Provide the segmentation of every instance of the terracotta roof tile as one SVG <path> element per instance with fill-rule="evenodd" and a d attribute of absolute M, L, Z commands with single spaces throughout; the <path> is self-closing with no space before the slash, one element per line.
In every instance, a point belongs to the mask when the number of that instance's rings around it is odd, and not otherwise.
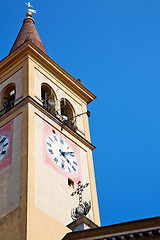
<path fill-rule="evenodd" d="M 10 51 L 10 53 L 11 53 L 17 49 L 20 46 L 28 39 L 32 41 L 37 47 L 47 54 L 47 53 L 42 42 L 40 37 L 35 26 L 34 19 L 30 17 L 26 17 L 23 22 L 23 24 L 17 37 Z"/>

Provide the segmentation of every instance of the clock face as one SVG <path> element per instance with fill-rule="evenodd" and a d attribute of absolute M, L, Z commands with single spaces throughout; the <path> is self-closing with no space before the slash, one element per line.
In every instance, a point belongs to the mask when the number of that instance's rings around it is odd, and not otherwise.
<path fill-rule="evenodd" d="M 9 136 L 5 135 L 0 135 L 0 162 L 3 160 L 7 153 L 9 148 L 10 142 Z"/>
<path fill-rule="evenodd" d="M 47 150 L 48 153 L 53 163 L 60 169 L 67 173 L 72 174 L 76 174 L 78 171 L 78 161 L 77 161 L 75 153 L 71 147 L 61 138 L 55 134 L 51 134 L 47 136 L 46 137 L 45 142 Z"/>

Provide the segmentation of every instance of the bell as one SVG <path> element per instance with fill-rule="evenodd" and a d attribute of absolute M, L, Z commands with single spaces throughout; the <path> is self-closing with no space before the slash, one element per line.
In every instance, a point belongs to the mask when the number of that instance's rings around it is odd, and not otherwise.
<path fill-rule="evenodd" d="M 62 119 L 63 121 L 67 121 L 68 119 L 68 117 L 64 115 L 62 115 Z"/>
<path fill-rule="evenodd" d="M 54 101 L 53 92 L 51 90 L 51 95 L 48 101 L 48 103 L 52 106 L 54 106 L 55 102 Z"/>

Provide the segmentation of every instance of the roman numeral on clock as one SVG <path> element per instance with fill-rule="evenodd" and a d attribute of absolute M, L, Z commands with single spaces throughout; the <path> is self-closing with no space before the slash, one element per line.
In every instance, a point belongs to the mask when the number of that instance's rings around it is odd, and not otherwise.
<path fill-rule="evenodd" d="M 74 166 L 73 165 L 72 168 L 75 172 L 76 170 Z"/>
<path fill-rule="evenodd" d="M 2 143 L 6 140 L 5 136 L 1 141 L 0 139 L 0 143 Z"/>
<path fill-rule="evenodd" d="M 64 162 L 62 160 L 61 167 L 63 170 L 64 168 Z"/>
<path fill-rule="evenodd" d="M 7 152 L 5 151 L 3 151 L 2 150 L 1 155 L 3 155 Z"/>
<path fill-rule="evenodd" d="M 58 141 L 57 137 L 55 135 L 54 137 L 55 141 Z"/>
<path fill-rule="evenodd" d="M 4 147 L 6 147 L 8 145 L 8 141 L 5 145 L 4 143 Z"/>
<path fill-rule="evenodd" d="M 53 149 L 48 149 L 48 151 L 52 154 L 54 154 L 52 150 Z"/>
<path fill-rule="evenodd" d="M 52 145 L 51 144 L 47 142 L 47 145 L 51 147 Z"/>
<path fill-rule="evenodd" d="M 70 165 L 72 163 L 67 159 L 67 161 Z"/>
<path fill-rule="evenodd" d="M 52 141 L 52 142 L 54 141 L 50 138 L 52 137 L 49 137 L 50 141 Z"/>
<path fill-rule="evenodd" d="M 55 157 L 54 160 L 57 164 L 58 160 L 57 157 L 56 159 Z"/>

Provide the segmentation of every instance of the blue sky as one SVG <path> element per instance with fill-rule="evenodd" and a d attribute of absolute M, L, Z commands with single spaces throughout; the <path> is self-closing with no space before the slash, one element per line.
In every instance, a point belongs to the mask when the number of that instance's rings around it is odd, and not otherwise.
<path fill-rule="evenodd" d="M 160 216 L 160 195 L 159 186 L 160 180 L 159 176 L 160 168 L 160 0 L 85 0 L 37 1 L 33 0 L 31 3 L 38 12 L 34 17 L 37 29 L 49 56 L 76 78 L 80 78 L 86 87 L 94 93 L 98 98 L 87 107 L 91 112 L 90 125 L 92 142 L 96 147 L 93 153 L 95 169 L 100 212 L 102 225 L 117 223 L 156 216 Z M 17 0 L 13 1 L 9 0 L 1 2 L 1 16 L 0 27 L 1 31 L 0 44 L 0 59 L 4 58 L 9 52 L 22 24 L 27 8 L 24 1 Z"/>

